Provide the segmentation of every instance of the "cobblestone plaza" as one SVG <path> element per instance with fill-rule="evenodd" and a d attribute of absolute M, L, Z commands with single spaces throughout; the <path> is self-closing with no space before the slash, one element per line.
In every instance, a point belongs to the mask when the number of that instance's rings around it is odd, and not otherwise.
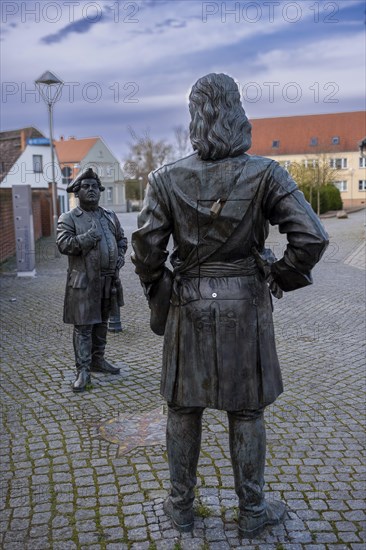
<path fill-rule="evenodd" d="M 268 446 L 267 451 L 266 486 L 267 498 L 282 498 L 289 508 L 284 524 L 265 531 L 259 538 L 244 542 L 238 538 L 236 519 L 236 499 L 229 452 L 226 413 L 219 411 L 205 410 L 202 449 L 198 469 L 194 534 L 179 535 L 163 512 L 162 504 L 170 482 L 165 445 L 165 405 L 159 393 L 162 338 L 154 335 L 149 329 L 149 310 L 129 257 L 121 273 L 126 305 L 121 310 L 123 333 L 109 334 L 106 357 L 122 368 L 120 376 L 93 374 L 91 390 L 75 395 L 70 388 L 74 378 L 72 328 L 61 321 L 68 258 L 59 256 L 51 239 L 38 241 L 36 254 L 37 278 L 16 278 L 13 261 L 4 266 L 1 275 L 1 447 L 0 513 L 1 547 L 7 550 L 97 550 L 226 550 L 232 548 L 282 550 L 365 549 L 364 412 L 365 368 L 365 293 L 364 210 L 343 219 L 332 218 L 323 220 L 330 237 L 330 246 L 314 272 L 315 285 L 286 295 L 273 306 L 277 346 L 286 391 L 266 412 Z M 286 240 L 274 228 L 267 243 L 280 257 Z M 136 213 L 118 215 L 129 240 L 136 223 Z"/>

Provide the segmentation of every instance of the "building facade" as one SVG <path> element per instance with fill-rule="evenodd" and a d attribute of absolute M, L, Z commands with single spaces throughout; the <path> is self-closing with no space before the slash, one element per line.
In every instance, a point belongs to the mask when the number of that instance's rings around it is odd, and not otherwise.
<path fill-rule="evenodd" d="M 21 128 L 23 129 L 0 132 L 0 262 L 15 254 L 16 248 L 13 213 L 12 196 L 12 188 L 18 185 L 30 185 L 32 193 L 32 204 L 34 227 L 34 234 L 36 239 L 50 235 L 52 231 L 53 210 L 52 197 L 52 167 L 50 142 L 40 131 L 33 127 Z M 69 209 L 66 187 L 62 182 L 61 170 L 55 157 L 55 176 L 58 200 L 57 207 L 57 216 Z"/>
<path fill-rule="evenodd" d="M 361 154 L 359 146 L 366 136 L 366 111 L 352 112 L 257 119 L 251 119 L 253 143 L 249 154 L 263 155 L 272 158 L 288 169 L 292 163 L 315 166 L 320 162 L 325 162 L 336 170 L 334 184 L 339 188 L 344 208 L 366 206 L 366 157 Z"/>
<path fill-rule="evenodd" d="M 120 163 L 105 144 L 101 137 L 78 139 L 71 137 L 65 140 L 62 136 L 60 140 L 55 142 L 56 150 L 62 173 L 62 181 L 66 185 L 76 177 L 79 172 L 91 166 L 98 174 L 106 190 L 101 195 L 100 205 L 118 212 L 125 212 L 127 209 L 125 193 L 125 184 Z M 73 195 L 70 198 L 70 205 L 75 207 L 76 201 Z"/>

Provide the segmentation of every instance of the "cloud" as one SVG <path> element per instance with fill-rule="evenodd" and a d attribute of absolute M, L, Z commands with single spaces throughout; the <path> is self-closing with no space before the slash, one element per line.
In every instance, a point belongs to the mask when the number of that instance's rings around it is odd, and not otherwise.
<path fill-rule="evenodd" d="M 56 32 L 45 36 L 41 38 L 41 42 L 47 44 L 53 44 L 58 43 L 64 40 L 70 35 L 74 33 L 81 34 L 85 34 L 89 32 L 96 23 L 106 23 L 113 20 L 119 22 L 120 18 L 125 22 L 139 22 L 130 13 L 126 12 L 121 16 L 121 8 L 119 4 L 116 4 L 113 10 L 111 6 L 103 6 L 93 19 L 87 17 L 83 17 L 70 23 Z M 167 18 L 161 22 L 156 23 L 153 29 L 149 28 L 145 29 L 143 33 L 149 34 L 160 33 L 165 29 L 170 28 L 174 29 L 186 27 L 186 21 L 173 18 Z M 132 7 L 135 15 L 140 11 L 145 11 L 149 8 L 161 8 L 169 3 L 167 0 L 144 0 L 143 3 L 131 3 L 121 7 L 125 8 Z M 143 31 L 138 30 L 133 32 L 141 34 Z"/>
<path fill-rule="evenodd" d="M 170 4 L 168 3 L 172 0 L 142 0 L 141 4 L 141 8 L 151 8 L 162 7 L 163 5 Z"/>
<path fill-rule="evenodd" d="M 194 82 L 205 73 L 222 72 L 232 75 L 239 83 L 242 91 L 247 82 L 255 81 L 261 87 L 262 97 L 257 101 L 243 101 L 250 117 L 273 116 L 362 109 L 364 55 L 362 33 L 363 2 L 356 0 L 338 1 L 339 12 L 331 17 L 340 20 L 335 24 L 326 23 L 325 18 L 332 15 L 331 8 L 336 2 L 323 3 L 301 0 L 301 20 L 291 24 L 282 17 L 282 5 L 292 6 L 296 3 L 283 0 L 276 8 L 273 22 L 268 21 L 268 2 L 262 4 L 262 18 L 253 24 L 229 14 L 224 18 L 219 10 L 229 10 L 236 2 L 216 2 L 219 12 L 204 23 L 202 16 L 202 2 L 193 0 L 140 0 L 100 3 L 99 17 L 88 0 L 81 0 L 73 15 L 61 0 L 62 18 L 52 24 L 43 16 L 37 24 L 30 15 L 24 24 L 20 12 L 7 23 L 3 51 L 2 76 L 6 93 L 3 124 L 9 128 L 30 125 L 42 126 L 47 135 L 47 118 L 44 104 L 35 100 L 34 78 L 49 68 L 68 84 L 55 110 L 55 130 L 57 134 L 84 136 L 101 135 L 111 147 L 121 149 L 128 138 L 126 127 L 133 124 L 140 133 L 148 125 L 156 138 L 168 137 L 172 127 L 187 122 L 187 93 Z M 292 103 L 283 99 L 282 91 L 290 81 L 295 81 L 302 87 L 301 101 Z M 324 87 L 331 82 L 338 84 L 340 89 L 334 96 L 340 103 L 326 103 L 333 89 Z M 270 103 L 268 82 L 279 82 L 274 91 L 275 101 Z M 319 4 L 319 22 L 314 22 L 314 10 Z M 291 98 L 297 90 L 293 87 L 285 90 Z M 256 90 L 252 88 L 245 93 L 250 99 Z M 295 10 L 288 8 L 288 18 L 294 16 Z M 240 6 L 261 4 L 241 1 Z M 100 99 L 94 102 L 92 97 L 99 92 Z M 50 18 L 56 11 L 43 12 Z M 246 15 L 253 18 L 255 13 L 249 10 Z M 28 47 L 19 49 L 20 40 Z M 130 98 L 138 98 L 138 103 L 132 103 Z"/>
<path fill-rule="evenodd" d="M 162 27 L 177 28 L 182 28 L 186 27 L 187 24 L 186 21 L 174 19 L 166 19 L 166 20 L 160 23 L 157 23 L 156 26 L 158 28 Z"/>
<path fill-rule="evenodd" d="M 40 39 L 42 43 L 49 44 L 57 43 L 67 38 L 67 36 L 73 33 L 83 34 L 88 32 L 100 20 L 91 20 L 83 18 L 73 22 L 61 29 L 57 32 L 46 36 Z"/>

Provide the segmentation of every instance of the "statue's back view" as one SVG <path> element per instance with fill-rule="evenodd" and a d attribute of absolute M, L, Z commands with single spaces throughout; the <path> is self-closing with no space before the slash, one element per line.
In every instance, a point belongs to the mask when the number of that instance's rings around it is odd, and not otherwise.
<path fill-rule="evenodd" d="M 311 270 L 319 260 L 327 245 L 327 236 L 319 220 L 287 172 L 271 159 L 247 155 L 251 142 L 251 128 L 241 104 L 238 88 L 232 78 L 221 74 L 210 74 L 200 79 L 192 88 L 189 107 L 192 119 L 190 127 L 191 140 L 195 153 L 174 163 L 166 165 L 149 175 L 149 183 L 143 209 L 139 216 L 139 229 L 134 232 L 132 240 L 134 251 L 133 260 L 152 307 L 161 307 L 162 300 L 158 300 L 161 282 L 166 279 L 167 242 L 172 234 L 175 247 L 170 259 L 173 267 L 172 288 L 165 330 L 161 392 L 168 402 L 167 446 L 171 478 L 171 493 L 163 508 L 180 530 L 192 530 L 194 521 L 192 508 L 200 443 L 202 413 L 205 407 L 228 411 L 231 454 L 240 509 L 239 530 L 242 536 L 254 537 L 267 525 L 278 523 L 284 516 L 285 508 L 281 502 L 266 502 L 263 495 L 265 452 L 264 408 L 275 400 L 283 390 L 280 369 L 276 352 L 272 319 L 272 297 L 311 284 Z M 277 261 L 264 247 L 270 223 L 278 225 L 280 232 L 287 234 L 288 245 L 283 258 Z"/>

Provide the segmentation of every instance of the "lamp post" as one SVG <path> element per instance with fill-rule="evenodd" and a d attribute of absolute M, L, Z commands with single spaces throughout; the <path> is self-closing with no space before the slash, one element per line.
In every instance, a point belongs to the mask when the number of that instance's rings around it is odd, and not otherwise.
<path fill-rule="evenodd" d="M 351 209 L 353 206 L 353 191 L 354 179 L 354 175 L 355 169 L 353 168 L 350 169 L 351 179 L 351 192 L 350 203 Z"/>
<path fill-rule="evenodd" d="M 64 83 L 50 71 L 45 71 L 35 82 L 35 83 L 42 97 L 48 107 L 49 117 L 49 128 L 51 152 L 52 178 L 52 198 L 53 220 L 53 233 L 56 237 L 57 227 L 57 184 L 55 176 L 55 160 L 53 138 L 53 106 L 60 96 L 61 90 Z"/>
<path fill-rule="evenodd" d="M 138 177 L 139 183 L 139 189 L 140 205 L 139 203 L 140 210 L 142 209 L 143 201 L 143 177 L 141 176 Z"/>

